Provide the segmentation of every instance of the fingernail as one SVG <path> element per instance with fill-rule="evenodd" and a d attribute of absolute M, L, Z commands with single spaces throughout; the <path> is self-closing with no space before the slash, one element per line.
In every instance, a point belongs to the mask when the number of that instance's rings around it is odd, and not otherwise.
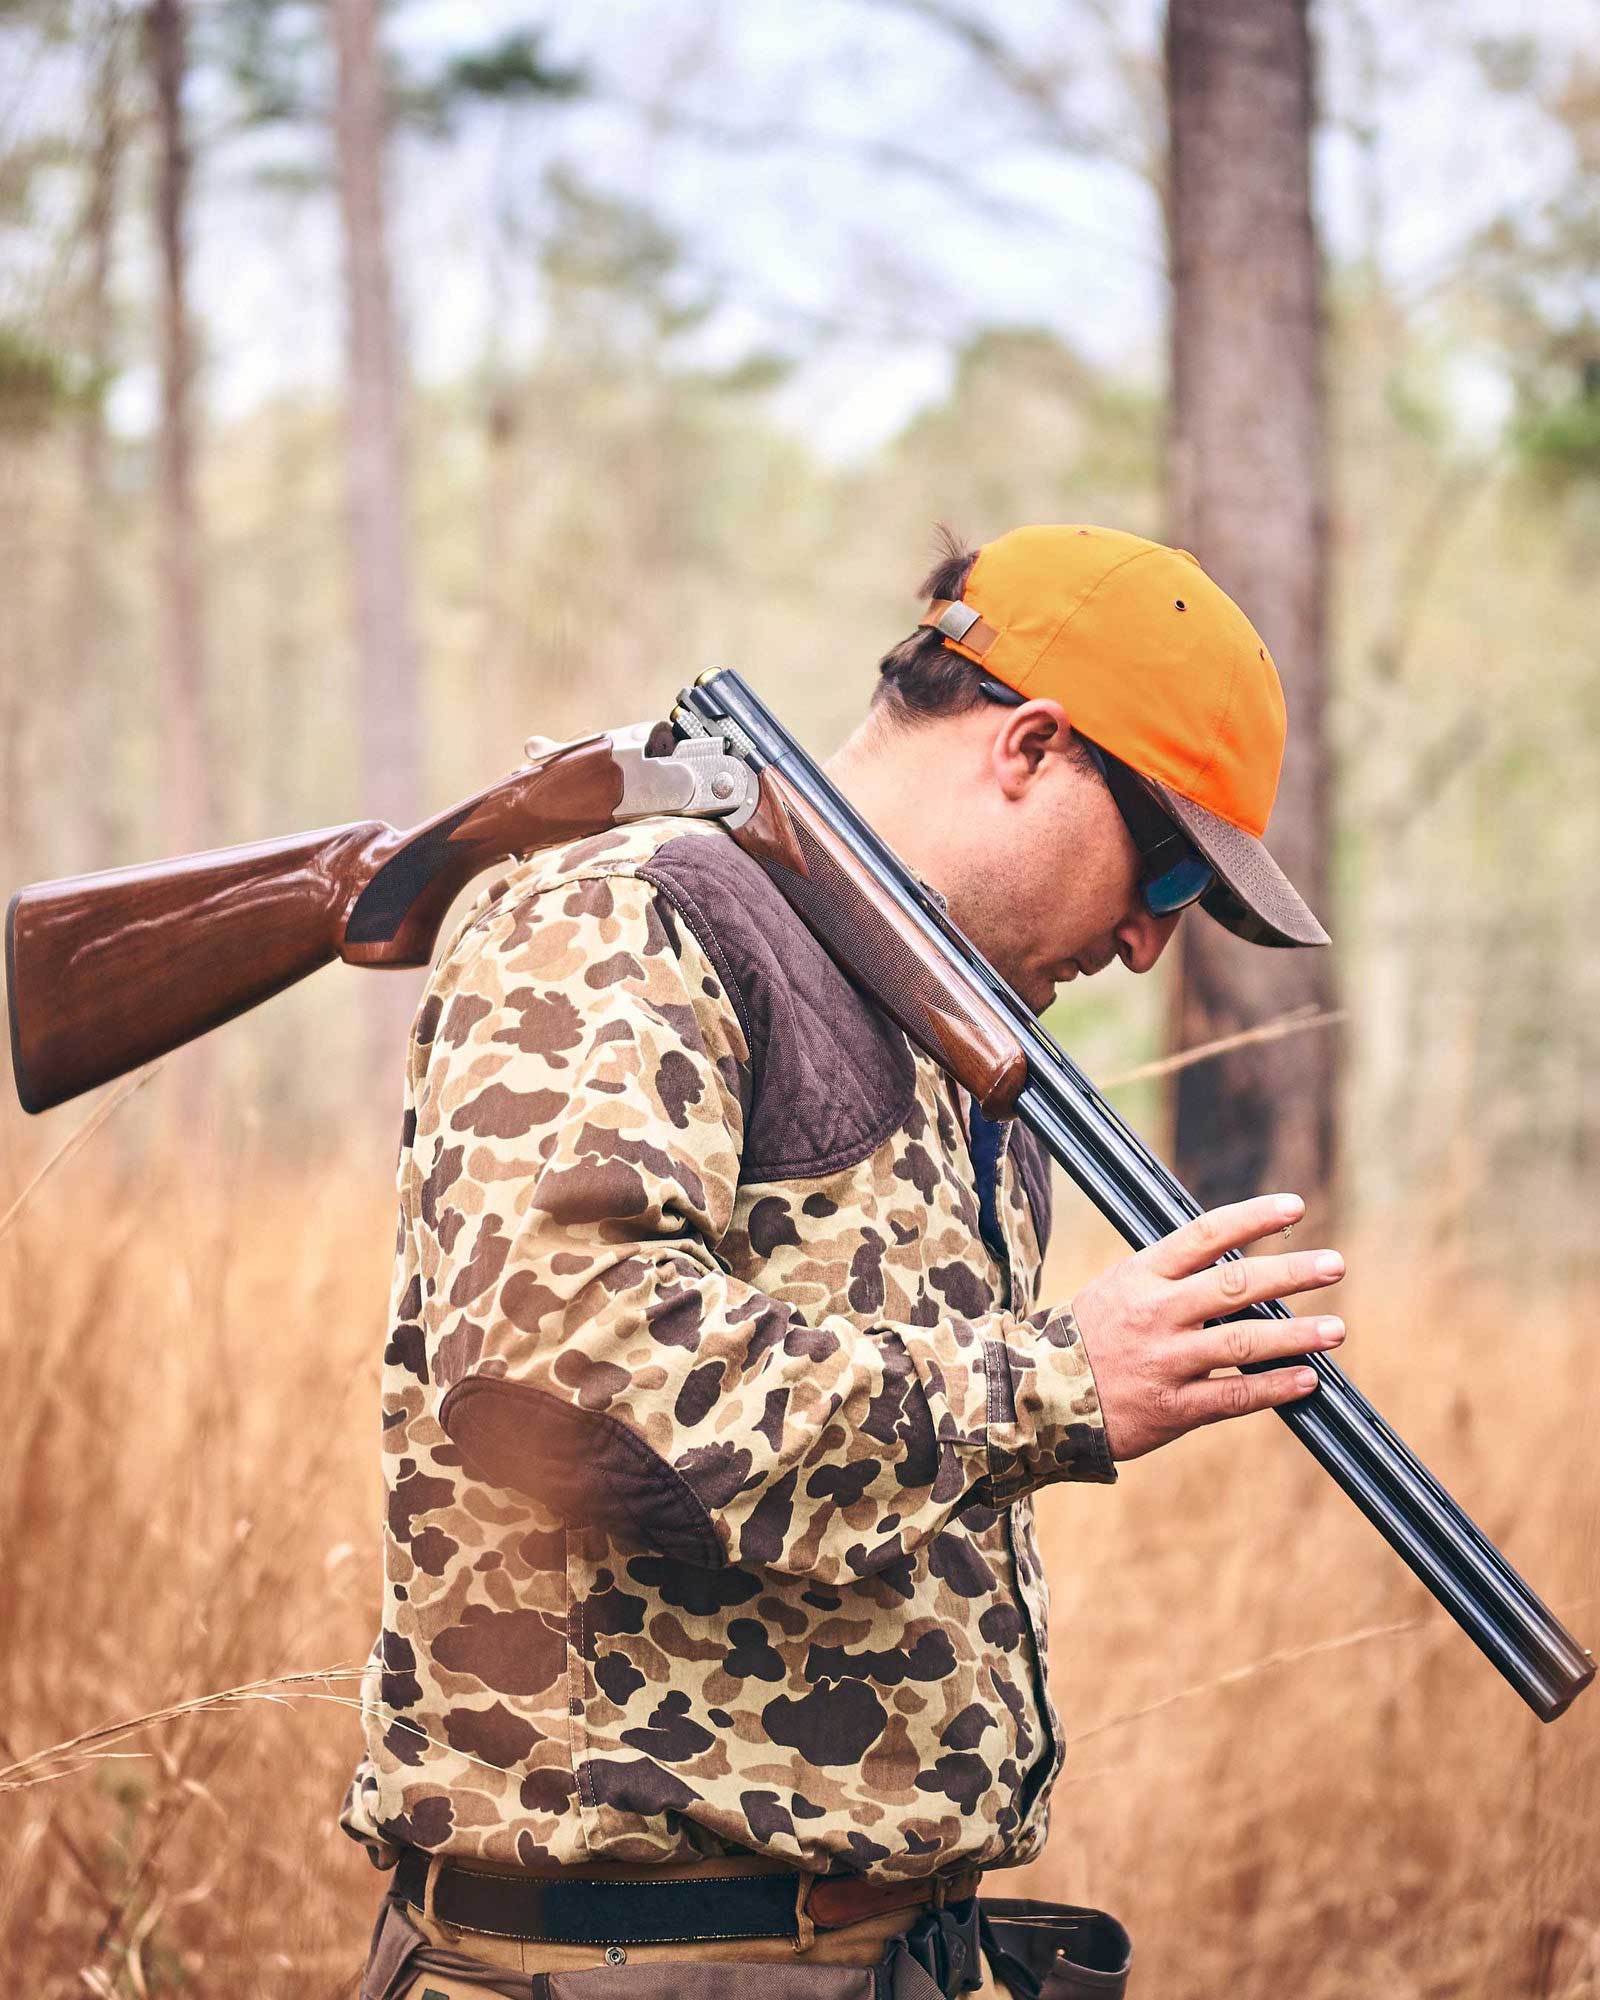
<path fill-rule="evenodd" d="M 1318 1378 L 1314 1371 L 1310 1369 L 1296 1370 L 1296 1384 L 1303 1392 L 1309 1392 L 1316 1389 L 1318 1385 Z"/>
<path fill-rule="evenodd" d="M 1339 1317 L 1326 1317 L 1319 1320 L 1317 1329 L 1320 1336 L 1330 1344 L 1337 1344 L 1343 1341 L 1345 1334 L 1345 1324 Z"/>
<path fill-rule="evenodd" d="M 1276 1197 L 1277 1212 L 1286 1219 L 1297 1219 L 1304 1212 L 1304 1203 L 1297 1195 L 1285 1193 Z"/>
<path fill-rule="evenodd" d="M 1317 1254 L 1315 1265 L 1318 1275 L 1330 1279 L 1342 1276 L 1344 1269 L 1344 1260 L 1337 1252 L 1325 1251 Z"/>

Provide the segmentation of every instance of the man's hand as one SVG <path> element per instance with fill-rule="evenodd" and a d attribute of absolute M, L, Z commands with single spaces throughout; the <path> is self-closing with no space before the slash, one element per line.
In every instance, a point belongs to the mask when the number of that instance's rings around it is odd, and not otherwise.
<path fill-rule="evenodd" d="M 1096 1379 L 1109 1448 L 1116 1461 L 1136 1458 L 1206 1423 L 1296 1401 L 1315 1389 L 1317 1377 L 1304 1366 L 1212 1379 L 1211 1371 L 1337 1347 L 1344 1339 L 1344 1323 L 1336 1317 L 1232 1321 L 1207 1329 L 1204 1324 L 1252 1304 L 1335 1283 L 1344 1273 L 1343 1256 L 1327 1249 L 1217 1264 L 1217 1258 L 1285 1228 L 1304 1214 L 1304 1203 L 1295 1194 L 1262 1197 L 1214 1209 L 1111 1268 L 1079 1292 L 1071 1306 Z"/>

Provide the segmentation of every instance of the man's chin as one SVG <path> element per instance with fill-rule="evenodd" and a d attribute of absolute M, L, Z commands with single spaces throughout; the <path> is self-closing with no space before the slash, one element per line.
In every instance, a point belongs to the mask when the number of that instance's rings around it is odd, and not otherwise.
<path fill-rule="evenodd" d="M 1052 978 L 1041 976 L 1029 985 L 1020 986 L 1018 990 L 1031 1011 L 1037 1016 L 1043 1016 L 1054 1003 L 1063 983 Z"/>
<path fill-rule="evenodd" d="M 1088 975 L 1079 961 L 1073 958 L 1060 968 L 1038 975 L 1035 992 L 1024 992 L 1024 996 L 1035 1013 L 1041 1016 L 1054 1003 L 1066 986 L 1079 977 Z"/>
<path fill-rule="evenodd" d="M 1076 976 L 1076 966 L 1061 974 L 1016 965 L 1008 966 L 992 959 L 1002 976 L 1035 1016 L 1041 1016 L 1053 1005 L 1062 984 Z"/>

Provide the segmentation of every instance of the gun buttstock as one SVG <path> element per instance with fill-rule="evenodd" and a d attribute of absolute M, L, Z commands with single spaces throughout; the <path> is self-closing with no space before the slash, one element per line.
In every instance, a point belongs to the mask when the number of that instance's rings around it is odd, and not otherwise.
<path fill-rule="evenodd" d="M 337 957 L 362 965 L 402 967 L 428 964 L 449 905 L 474 876 L 503 858 L 610 827 L 622 798 L 623 775 L 608 736 L 596 736 L 559 747 L 465 802 L 404 833 L 374 821 L 27 887 L 13 897 L 6 916 L 6 973 L 14 1079 L 24 1109 L 37 1113 L 140 1066 L 254 1007 Z"/>
<path fill-rule="evenodd" d="M 25 1110 L 42 1111 L 151 1061 L 271 997 L 336 957 L 351 882 L 361 879 L 363 859 L 391 829 L 376 821 L 31 886 L 13 896 L 6 917 L 6 966 L 14 1081 Z"/>

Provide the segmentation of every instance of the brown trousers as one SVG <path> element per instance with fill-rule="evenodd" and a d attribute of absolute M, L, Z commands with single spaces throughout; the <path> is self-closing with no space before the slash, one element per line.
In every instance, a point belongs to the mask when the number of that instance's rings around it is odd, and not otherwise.
<path fill-rule="evenodd" d="M 878 2000 L 874 1974 L 895 1939 L 904 1935 L 921 1912 L 903 1909 L 803 1938 L 740 1939 L 629 1946 L 620 1962 L 608 1960 L 603 1946 L 535 1943 L 468 1930 L 391 1901 L 385 1904 L 374 1938 L 359 2000 L 589 2000 Z M 1063 1965 L 1046 1971 L 1040 2000 L 1117 2000 L 1125 1988 L 1125 1968 L 1112 1974 Z M 945 2000 L 932 1979 L 902 1955 L 894 1976 L 893 2000 Z M 685 1879 L 704 1873 L 763 1873 L 781 1866 L 760 1858 L 693 1863 L 660 1871 L 662 1878 Z M 985 1963 L 982 1985 L 970 1990 L 971 2000 L 1014 2000 L 1011 1991 Z M 1049 1905 L 996 1905 L 1003 1909 L 1041 1913 L 1013 1919 L 1024 1926 L 1048 1922 Z"/>

